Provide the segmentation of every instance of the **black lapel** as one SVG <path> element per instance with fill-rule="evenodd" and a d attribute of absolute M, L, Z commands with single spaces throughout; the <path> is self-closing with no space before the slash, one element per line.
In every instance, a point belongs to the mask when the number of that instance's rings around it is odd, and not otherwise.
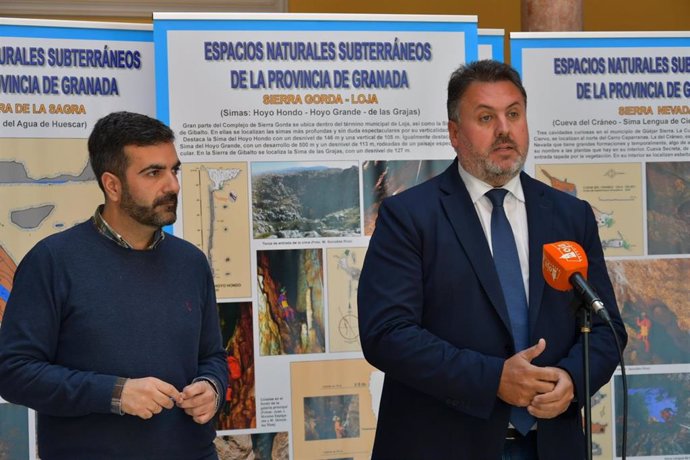
<path fill-rule="evenodd" d="M 541 306 L 541 302 L 545 285 L 545 281 L 542 274 L 542 261 L 544 244 L 555 242 L 549 237 L 553 231 L 553 202 L 545 196 L 544 189 L 537 181 L 523 172 L 520 176 L 525 197 L 529 238 L 529 319 L 530 331 L 534 331 Z"/>
<path fill-rule="evenodd" d="M 509 316 L 489 247 L 475 208 L 468 192 L 458 172 L 457 158 L 442 175 L 439 186 L 442 192 L 441 203 L 457 238 L 464 250 L 481 284 L 505 325 L 508 331 L 511 331 Z"/>

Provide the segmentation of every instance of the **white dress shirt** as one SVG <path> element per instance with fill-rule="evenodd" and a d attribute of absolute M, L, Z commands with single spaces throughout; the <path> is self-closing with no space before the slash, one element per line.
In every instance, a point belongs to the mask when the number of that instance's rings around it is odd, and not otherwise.
<path fill-rule="evenodd" d="M 502 187 L 508 191 L 504 201 L 504 209 L 515 238 L 527 300 L 529 305 L 529 268 L 528 231 L 525 198 L 518 174 Z M 489 198 L 484 195 L 494 187 L 477 178 L 464 170 L 458 161 L 459 173 L 468 191 L 476 210 L 489 246 L 493 254 L 491 235 L 491 216 L 493 207 Z"/>

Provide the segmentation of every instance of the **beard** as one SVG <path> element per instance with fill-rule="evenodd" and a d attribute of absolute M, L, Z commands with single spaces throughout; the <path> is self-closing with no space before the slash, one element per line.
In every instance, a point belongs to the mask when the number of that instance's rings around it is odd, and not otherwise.
<path fill-rule="evenodd" d="M 177 194 L 173 193 L 169 193 L 156 199 L 151 206 L 142 205 L 137 202 L 131 194 L 128 187 L 124 185 L 121 201 L 121 208 L 134 220 L 143 225 L 159 228 L 176 222 Z M 156 209 L 162 207 L 165 209 Z"/>
<path fill-rule="evenodd" d="M 463 168 L 480 179 L 492 185 L 503 185 L 518 174 L 523 168 L 526 161 L 528 146 L 521 150 L 509 136 L 501 136 L 496 139 L 492 145 L 487 151 L 483 152 L 478 151 L 474 146 L 465 139 L 464 142 L 468 154 L 460 157 Z M 498 163 L 491 160 L 491 153 L 499 146 L 505 146 L 510 145 L 518 154 L 511 163 L 504 165 Z"/>

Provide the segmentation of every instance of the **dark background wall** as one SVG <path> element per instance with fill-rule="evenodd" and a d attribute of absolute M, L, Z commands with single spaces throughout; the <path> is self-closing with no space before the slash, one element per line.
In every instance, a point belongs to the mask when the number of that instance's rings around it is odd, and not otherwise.
<path fill-rule="evenodd" d="M 505 30 L 505 60 L 509 63 L 509 33 L 522 31 L 521 22 L 522 0 L 445 0 L 421 2 L 417 0 L 350 0 L 346 2 L 325 2 L 321 0 L 288 0 L 288 11 L 298 13 L 383 13 L 406 14 L 445 14 L 478 15 L 478 28 L 496 28 Z M 583 0 L 584 31 L 690 31 L 690 0 L 659 0 L 652 2 L 648 0 Z"/>

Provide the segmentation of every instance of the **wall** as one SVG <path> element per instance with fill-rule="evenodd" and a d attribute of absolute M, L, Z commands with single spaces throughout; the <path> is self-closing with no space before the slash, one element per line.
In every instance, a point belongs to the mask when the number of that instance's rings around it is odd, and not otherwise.
<path fill-rule="evenodd" d="M 434 1 L 421 3 L 417 0 L 351 0 L 347 2 L 324 2 L 320 0 L 288 0 L 288 11 L 298 13 L 381 13 L 404 14 L 448 14 L 477 15 L 479 28 L 497 28 L 505 30 L 505 59 L 508 63 L 510 59 L 509 42 L 509 33 L 521 31 L 521 0 L 494 0 Z M 653 3 L 645 0 L 583 0 L 584 18 L 584 31 L 690 30 L 690 2 L 683 0 L 658 0 Z"/>
<path fill-rule="evenodd" d="M 284 0 L 287 5 L 287 11 L 293 13 L 350 13 L 425 14 L 477 15 L 479 28 L 496 28 L 505 30 L 505 61 L 510 61 L 509 38 L 510 32 L 521 31 L 521 0 L 442 0 L 421 3 L 417 0 L 352 0 L 345 2 L 326 2 L 322 0 Z M 690 30 L 690 2 L 683 0 L 655 0 L 653 8 L 648 0 L 583 0 L 584 31 L 635 31 Z M 123 5 L 121 17 L 95 17 L 77 16 L 65 17 L 57 6 L 53 12 L 46 8 L 45 14 L 21 16 L 43 19 L 69 19 L 107 21 L 150 22 L 150 18 L 143 18 L 131 13 Z M 15 16 L 9 13 L 0 4 L 0 16 Z M 265 1 L 257 4 L 257 10 L 266 11 Z M 250 11 L 249 2 L 241 2 L 243 11 Z M 230 1 L 228 11 L 238 11 L 234 2 Z M 185 11 L 193 10 L 194 2 L 189 1 L 191 8 L 180 8 Z M 282 0 L 274 4 L 282 6 Z"/>

